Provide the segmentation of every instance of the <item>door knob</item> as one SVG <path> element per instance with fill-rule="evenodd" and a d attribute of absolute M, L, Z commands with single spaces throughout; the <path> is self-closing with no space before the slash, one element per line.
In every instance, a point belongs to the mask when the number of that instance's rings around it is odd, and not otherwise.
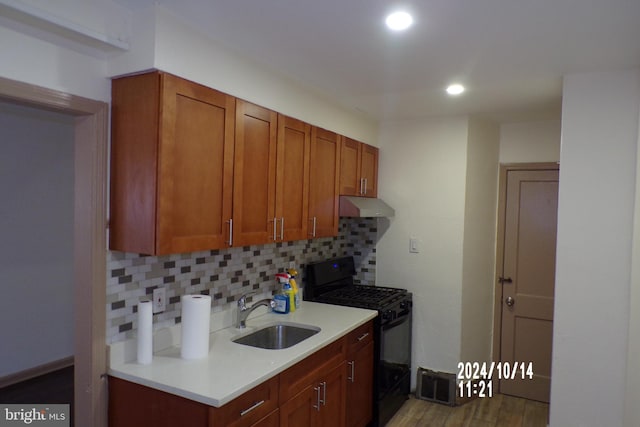
<path fill-rule="evenodd" d="M 510 295 L 508 298 L 507 296 L 506 302 L 505 300 L 507 306 L 510 307 L 512 307 L 514 305 L 515 301 Z"/>

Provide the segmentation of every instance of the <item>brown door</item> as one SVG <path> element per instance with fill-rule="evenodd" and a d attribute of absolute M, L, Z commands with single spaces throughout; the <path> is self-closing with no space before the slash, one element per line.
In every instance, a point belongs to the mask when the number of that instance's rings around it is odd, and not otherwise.
<path fill-rule="evenodd" d="M 276 236 L 275 211 L 275 176 L 277 125 L 277 113 L 262 107 L 237 99 L 236 108 L 236 132 L 233 189 L 233 246 L 242 246 L 267 243 L 274 240 Z"/>
<path fill-rule="evenodd" d="M 280 427 L 291 427 L 306 426 L 313 427 L 317 425 L 318 418 L 317 417 L 318 394 L 319 385 L 310 385 L 294 397 L 281 404 L 279 409 L 280 417 Z"/>
<path fill-rule="evenodd" d="M 371 420 L 373 399 L 372 400 L 373 380 L 373 342 L 369 342 L 364 348 L 356 352 L 348 363 L 347 384 L 346 426 L 351 427 L 364 427 L 368 425 Z"/>
<path fill-rule="evenodd" d="M 309 225 L 309 237 L 325 237 L 338 235 L 338 209 L 339 175 L 338 165 L 340 165 L 340 141 L 342 137 L 335 133 L 314 126 L 312 130 L 310 164 Z"/>
<path fill-rule="evenodd" d="M 159 231 L 156 244 L 158 254 L 189 252 L 224 247 L 228 236 L 228 228 L 225 223 L 231 216 L 231 197 L 233 149 L 233 112 L 235 103 L 233 97 L 185 80 L 166 74 L 161 74 L 163 80 L 162 95 L 158 183 L 158 207 L 157 218 Z M 143 157 L 139 162 L 144 163 L 152 160 Z M 146 191 L 155 191 L 151 187 Z"/>
<path fill-rule="evenodd" d="M 501 323 L 500 361 L 509 367 L 502 370 L 503 376 L 508 369 L 513 372 L 516 361 L 518 372 L 514 378 L 500 380 L 499 388 L 501 393 L 542 401 L 549 403 L 551 364 L 557 216 L 558 186 L 558 170 L 506 170 L 506 194 L 504 220 L 504 242 L 500 282 L 501 298 L 499 308 Z M 526 364 L 523 371 L 521 363 Z M 529 361 L 531 369 L 528 373 Z"/>
<path fill-rule="evenodd" d="M 375 147 L 366 144 L 362 144 L 361 167 L 361 178 L 363 181 L 363 196 L 368 197 L 377 197 L 377 182 L 379 149 Z"/>
<path fill-rule="evenodd" d="M 361 143 L 352 139 L 345 137 L 341 144 L 341 156 L 340 179 L 340 195 L 359 196 L 362 188 L 361 183 Z"/>
<path fill-rule="evenodd" d="M 346 363 L 344 362 L 332 370 L 322 377 L 320 384 L 321 388 L 321 407 L 317 414 L 319 418 L 317 426 L 330 427 L 345 427 L 346 379 Z"/>
<path fill-rule="evenodd" d="M 299 120 L 279 114 L 278 119 L 278 132 L 276 178 L 276 211 L 275 215 L 277 219 L 276 240 L 302 240 L 307 238 L 309 191 L 309 166 L 311 126 Z"/>

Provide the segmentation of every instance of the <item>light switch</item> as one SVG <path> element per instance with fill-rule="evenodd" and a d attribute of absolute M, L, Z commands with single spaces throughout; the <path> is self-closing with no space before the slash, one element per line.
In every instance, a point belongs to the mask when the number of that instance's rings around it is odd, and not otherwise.
<path fill-rule="evenodd" d="M 419 253 L 420 251 L 419 244 L 419 240 L 416 238 L 410 238 L 410 247 L 409 252 L 412 253 Z"/>

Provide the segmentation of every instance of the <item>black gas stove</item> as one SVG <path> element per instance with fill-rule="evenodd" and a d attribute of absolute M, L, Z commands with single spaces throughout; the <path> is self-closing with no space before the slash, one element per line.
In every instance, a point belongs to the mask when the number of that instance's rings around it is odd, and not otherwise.
<path fill-rule="evenodd" d="M 355 267 L 353 257 L 341 257 L 307 265 L 304 292 L 304 300 L 376 310 L 380 313 L 374 321 L 374 363 L 373 418 L 370 426 L 384 426 L 401 406 L 408 397 L 410 389 L 411 343 L 412 313 L 412 294 L 405 289 L 387 287 L 354 285 Z"/>

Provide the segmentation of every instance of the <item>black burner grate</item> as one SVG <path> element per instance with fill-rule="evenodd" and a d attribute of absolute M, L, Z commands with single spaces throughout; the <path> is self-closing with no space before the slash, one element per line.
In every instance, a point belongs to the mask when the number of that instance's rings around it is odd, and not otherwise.
<path fill-rule="evenodd" d="M 403 289 L 392 288 L 371 286 L 353 285 L 341 288 L 321 295 L 316 301 L 334 304 L 346 305 L 365 308 L 378 309 L 383 309 L 389 304 L 406 295 L 407 291 Z"/>

